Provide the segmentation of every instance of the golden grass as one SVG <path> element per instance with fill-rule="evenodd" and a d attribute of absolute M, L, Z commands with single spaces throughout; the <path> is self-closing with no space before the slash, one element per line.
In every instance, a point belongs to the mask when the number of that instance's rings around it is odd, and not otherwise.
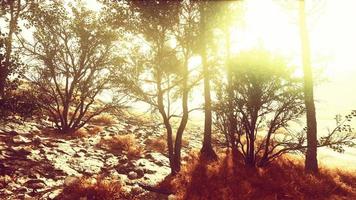
<path fill-rule="evenodd" d="M 87 130 L 87 131 L 89 135 L 95 135 L 103 131 L 103 128 L 99 126 L 94 126 L 90 128 Z"/>
<path fill-rule="evenodd" d="M 81 129 L 76 130 L 73 134 L 74 137 L 78 138 L 85 137 L 89 135 L 88 131 L 84 128 L 79 128 Z"/>
<path fill-rule="evenodd" d="M 102 114 L 100 115 L 95 117 L 90 120 L 91 123 L 97 125 L 101 125 L 108 126 L 114 124 L 118 123 L 117 122 L 113 116 L 108 114 Z"/>
<path fill-rule="evenodd" d="M 89 178 L 79 178 L 79 179 L 63 189 L 63 192 L 55 199 L 62 200 L 87 199 L 113 200 L 117 200 L 132 199 L 127 193 L 123 192 L 121 184 L 117 181 L 99 179 Z"/>
<path fill-rule="evenodd" d="M 142 147 L 140 146 L 133 135 L 117 135 L 107 139 L 101 139 L 101 140 L 98 145 L 102 148 L 106 149 L 115 154 L 122 154 L 125 150 L 126 152 L 128 157 L 131 158 L 137 158 L 141 156 L 143 151 Z"/>
<path fill-rule="evenodd" d="M 149 138 L 145 141 L 146 149 L 162 153 L 166 153 L 167 149 L 167 143 L 165 138 L 159 138 L 151 139 Z"/>
<path fill-rule="evenodd" d="M 213 163 L 207 164 L 196 156 L 192 156 L 179 174 L 174 177 L 169 177 L 158 186 L 175 192 L 179 199 L 186 199 L 193 200 L 198 199 L 202 200 L 209 199 L 219 200 L 250 199 L 263 199 L 267 200 L 282 199 L 303 199 L 307 200 L 336 199 L 355 199 L 356 195 L 355 188 L 356 180 L 356 176 L 338 171 L 332 171 L 325 169 L 321 169 L 319 174 L 313 175 L 305 173 L 302 164 L 292 160 L 284 158 L 277 161 L 265 168 L 248 168 L 240 161 L 233 161 L 231 155 L 221 156 L 219 161 Z"/>

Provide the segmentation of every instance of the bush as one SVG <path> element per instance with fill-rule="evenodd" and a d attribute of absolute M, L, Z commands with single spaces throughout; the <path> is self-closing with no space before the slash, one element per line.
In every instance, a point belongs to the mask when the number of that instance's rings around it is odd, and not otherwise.
<path fill-rule="evenodd" d="M 288 159 L 284 157 L 265 168 L 250 168 L 245 166 L 242 161 L 233 161 L 232 157 L 229 153 L 227 156 L 220 156 L 222 159 L 216 162 L 207 164 L 199 160 L 197 156 L 192 156 L 188 163 L 176 177 L 166 180 L 161 184 L 176 193 L 178 199 L 187 199 L 191 200 L 198 199 L 279 199 L 351 199 L 356 197 L 355 183 L 356 177 L 350 174 L 322 169 L 318 175 L 313 175 L 305 173 L 302 164 L 294 160 Z"/>
<path fill-rule="evenodd" d="M 31 117 L 35 114 L 39 114 L 40 110 L 40 109 L 36 101 L 30 94 L 31 92 L 28 90 L 21 90 L 19 89 L 15 91 L 11 91 L 11 93 L 7 94 L 5 98 L 1 99 L 0 100 L 0 118 L 5 118 L 9 116 L 15 116 L 15 115 L 26 118 Z"/>
<path fill-rule="evenodd" d="M 107 139 L 100 139 L 102 140 L 98 144 L 100 148 L 103 148 L 113 153 L 114 154 L 121 154 L 125 151 L 126 152 L 128 157 L 133 158 L 137 158 L 141 156 L 142 154 L 143 149 L 140 147 L 135 138 L 133 135 L 117 135 Z"/>
<path fill-rule="evenodd" d="M 80 199 L 84 198 L 88 200 L 98 200 L 96 199 L 105 200 L 126 200 L 131 199 L 127 193 L 123 192 L 122 187 L 120 183 L 116 181 L 106 180 L 91 178 L 81 178 L 76 181 L 70 185 L 64 188 L 62 193 L 55 198 L 58 200 L 69 200 Z"/>
<path fill-rule="evenodd" d="M 97 125 L 102 125 L 107 126 L 117 123 L 117 122 L 112 115 L 105 114 L 101 114 L 101 115 L 95 117 L 90 120 L 91 123 Z"/>
<path fill-rule="evenodd" d="M 152 139 L 148 138 L 145 142 L 146 148 L 149 150 L 151 150 L 159 152 L 163 154 L 166 153 L 167 148 L 167 144 L 165 138 L 158 138 Z"/>

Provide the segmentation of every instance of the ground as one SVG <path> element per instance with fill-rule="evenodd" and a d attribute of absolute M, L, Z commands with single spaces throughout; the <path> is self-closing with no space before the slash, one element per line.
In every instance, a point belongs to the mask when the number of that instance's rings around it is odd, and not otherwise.
<path fill-rule="evenodd" d="M 156 123 L 144 118 L 128 117 L 127 115 L 120 118 L 106 116 L 95 120 L 84 129 L 82 129 L 71 135 L 60 134 L 47 127 L 52 124 L 42 120 L 29 120 L 23 121 L 18 119 L 11 122 L 2 123 L 0 127 L 0 199 L 53 199 L 63 197 L 62 193 L 64 188 L 81 179 L 119 181 L 124 191 L 138 199 L 167 199 L 167 195 L 156 194 L 143 189 L 141 185 L 153 186 L 163 180 L 170 172 L 163 132 Z M 183 155 L 192 148 L 185 145 Z M 192 131 L 197 133 L 200 131 Z M 186 141 L 186 145 L 190 144 Z"/>
<path fill-rule="evenodd" d="M 322 169 L 320 174 L 316 176 L 304 173 L 301 161 L 295 162 L 288 159 L 283 159 L 263 169 L 251 169 L 244 167 L 242 161 L 234 162 L 226 149 L 219 152 L 219 161 L 211 163 L 206 163 L 197 157 L 202 142 L 202 131 L 201 126 L 190 123 L 183 138 L 182 161 L 182 171 L 175 177 L 169 176 L 170 171 L 165 140 L 164 129 L 153 119 L 125 114 L 118 117 L 110 115 L 103 115 L 95 119 L 84 128 L 72 134 L 61 134 L 50 128 L 52 123 L 41 119 L 15 119 L 0 123 L 0 199 L 23 199 L 30 200 L 35 199 L 82 200 L 101 199 L 140 199 L 144 200 L 177 199 L 223 199 L 356 199 L 356 176 L 351 173 Z M 219 142 L 215 138 L 214 144 L 215 148 Z"/>

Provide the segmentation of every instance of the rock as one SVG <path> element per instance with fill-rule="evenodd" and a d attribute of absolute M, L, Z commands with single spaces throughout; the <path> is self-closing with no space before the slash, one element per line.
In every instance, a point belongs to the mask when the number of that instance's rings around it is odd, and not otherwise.
<path fill-rule="evenodd" d="M 41 189 L 45 187 L 46 187 L 46 185 L 43 180 L 37 179 L 33 179 L 29 180 L 25 183 L 25 187 L 26 186 L 33 189 Z"/>
<path fill-rule="evenodd" d="M 22 186 L 14 182 L 9 182 L 8 185 L 8 187 L 6 187 L 12 191 L 14 191 L 21 187 Z"/>
<path fill-rule="evenodd" d="M 21 187 L 17 189 L 16 192 L 16 193 L 20 193 L 23 194 L 28 192 L 28 188 L 24 187 Z"/>
<path fill-rule="evenodd" d="M 62 189 L 59 189 L 55 190 L 49 193 L 48 195 L 48 199 L 54 199 L 64 190 Z"/>
<path fill-rule="evenodd" d="M 15 131 L 11 130 L 12 131 L 7 132 L 8 134 L 14 136 L 18 135 L 19 134 Z"/>
<path fill-rule="evenodd" d="M 6 168 L 4 164 L 2 163 L 0 163 L 0 175 L 5 175 Z"/>
<path fill-rule="evenodd" d="M 144 170 L 140 168 L 139 168 L 134 171 L 137 173 L 137 177 L 138 179 L 143 177 L 144 175 Z"/>
<path fill-rule="evenodd" d="M 16 144 L 30 143 L 31 141 L 31 140 L 27 138 L 20 135 L 17 135 L 13 137 L 13 142 Z"/>
<path fill-rule="evenodd" d="M 35 145 L 40 145 L 42 141 L 42 139 L 40 137 L 36 135 L 36 136 L 33 137 L 32 140 Z"/>
<path fill-rule="evenodd" d="M 31 154 L 31 147 L 22 147 L 18 146 L 20 147 L 11 147 L 11 150 L 14 150 L 12 151 L 16 154 L 14 155 L 21 156 L 26 156 L 30 154 Z"/>
<path fill-rule="evenodd" d="M 69 186 L 76 182 L 78 179 L 78 178 L 73 176 L 69 176 L 65 178 L 64 183 L 65 186 Z"/>
<path fill-rule="evenodd" d="M 144 192 L 144 191 L 145 190 L 136 184 L 131 188 L 131 192 L 130 193 L 134 196 L 138 195 Z"/>
<path fill-rule="evenodd" d="M 172 194 L 168 196 L 167 199 L 168 200 L 176 200 L 177 199 L 175 195 Z"/>
<path fill-rule="evenodd" d="M 132 171 L 128 173 L 128 178 L 132 180 L 135 179 L 139 178 L 138 177 L 138 174 L 136 172 Z"/>
<path fill-rule="evenodd" d="M 126 155 L 122 156 L 119 160 L 119 164 L 121 164 L 122 165 L 127 163 L 128 161 L 128 159 Z"/>
<path fill-rule="evenodd" d="M 23 200 L 36 200 L 37 198 L 29 196 L 28 194 L 25 194 L 23 198 Z"/>

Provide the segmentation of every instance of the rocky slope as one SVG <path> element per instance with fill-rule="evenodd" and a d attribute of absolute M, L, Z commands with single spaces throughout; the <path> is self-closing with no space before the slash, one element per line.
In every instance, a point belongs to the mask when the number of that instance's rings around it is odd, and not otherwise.
<path fill-rule="evenodd" d="M 115 180 L 119 180 L 125 190 L 140 199 L 167 199 L 167 196 L 147 191 L 139 185 L 155 185 L 170 173 L 168 158 L 162 153 L 147 148 L 145 142 L 148 138 L 152 140 L 162 138 L 164 132 L 158 128 L 157 124 L 146 121 L 138 121 L 131 118 L 127 118 L 108 125 L 100 125 L 96 133 L 78 137 L 64 136 L 53 133 L 50 129 L 46 129 L 50 124 L 44 121 L 30 122 L 3 122 L 0 126 L 0 199 L 55 199 L 62 191 L 65 186 L 69 185 L 80 177 L 103 178 Z M 137 142 L 135 143 L 141 151 L 139 155 L 135 157 L 129 156 L 127 151 L 116 152 L 99 144 L 103 140 L 107 141 L 120 135 L 133 135 Z M 185 155 L 190 149 L 200 145 L 199 143 L 189 139 L 183 153 Z M 201 130 L 192 130 L 191 134 L 198 134 Z M 88 125 L 87 130 L 95 126 Z M 198 135 L 190 138 L 200 138 Z"/>

